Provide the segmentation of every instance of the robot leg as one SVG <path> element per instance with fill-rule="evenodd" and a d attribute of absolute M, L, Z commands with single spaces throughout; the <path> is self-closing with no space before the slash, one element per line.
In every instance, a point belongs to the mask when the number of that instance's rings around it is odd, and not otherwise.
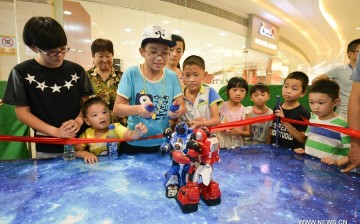
<path fill-rule="evenodd" d="M 221 192 L 218 183 L 212 180 L 211 180 L 208 186 L 207 186 L 202 183 L 199 184 L 201 198 L 205 203 L 205 204 L 209 206 L 213 206 L 217 205 L 221 203 Z"/>
<path fill-rule="evenodd" d="M 165 175 L 164 185 L 166 189 L 166 197 L 170 198 L 174 198 L 176 195 L 179 189 L 180 185 L 179 180 L 180 182 L 180 176 L 179 172 L 180 166 L 178 163 L 174 162 L 173 163 L 173 164 L 169 170 Z"/>
<path fill-rule="evenodd" d="M 193 183 L 195 182 L 188 181 L 186 185 L 180 188 L 177 195 L 176 200 L 180 207 L 183 213 L 189 213 L 196 212 L 198 209 L 198 204 L 200 200 L 200 197 L 198 183 Z"/>
<path fill-rule="evenodd" d="M 180 186 L 182 186 L 186 185 L 187 181 L 188 183 L 188 178 L 190 166 L 190 164 L 185 164 L 183 167 L 181 174 L 181 181 Z"/>

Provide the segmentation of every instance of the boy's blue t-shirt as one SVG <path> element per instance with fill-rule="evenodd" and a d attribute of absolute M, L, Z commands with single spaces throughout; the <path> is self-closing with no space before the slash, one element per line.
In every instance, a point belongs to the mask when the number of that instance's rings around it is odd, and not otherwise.
<path fill-rule="evenodd" d="M 163 73 L 163 77 L 159 80 L 154 82 L 146 79 L 143 75 L 139 66 L 133 66 L 126 70 L 123 74 L 116 93 L 129 101 L 129 105 L 136 105 L 152 103 L 155 107 L 155 116 L 152 118 L 146 119 L 136 115 L 128 116 L 128 129 L 134 130 L 135 125 L 141 122 L 146 125 L 148 130 L 147 134 L 142 137 L 144 138 L 150 136 L 158 135 L 163 133 L 163 130 L 169 126 L 169 118 L 168 116 L 169 108 L 174 99 L 182 95 L 181 89 L 177 75 L 171 69 L 164 68 Z M 130 141 L 128 144 L 136 146 L 141 146 L 148 147 L 160 145 L 164 142 L 164 138 L 154 138 L 154 139 Z"/>

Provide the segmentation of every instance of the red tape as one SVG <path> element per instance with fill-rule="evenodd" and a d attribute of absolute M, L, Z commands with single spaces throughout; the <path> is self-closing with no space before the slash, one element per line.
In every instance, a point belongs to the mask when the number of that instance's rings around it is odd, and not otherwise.
<path fill-rule="evenodd" d="M 130 139 L 113 138 L 109 139 L 105 138 L 72 138 L 66 139 L 62 138 L 42 137 L 32 137 L 16 136 L 12 136 L 0 135 L 0 141 L 11 142 L 9 141 L 22 142 L 31 142 L 47 144 L 80 144 L 100 142 L 119 142 L 134 141 Z M 260 117 L 253 118 L 221 124 L 213 127 L 209 128 L 211 132 L 215 132 L 232 128 L 235 128 L 246 125 L 274 120 L 276 117 L 273 113 L 272 115 L 258 116 Z M 306 119 L 303 118 L 303 121 L 295 120 L 287 118 L 281 118 L 281 122 L 287 122 L 295 124 L 299 124 L 303 125 L 320 127 L 332 130 L 348 135 L 352 137 L 360 138 L 360 131 L 342 127 L 330 125 L 314 123 L 310 122 Z M 148 139 L 161 138 L 164 136 L 161 134 L 153 136 L 150 136 L 146 138 L 140 138 L 143 140 Z"/>

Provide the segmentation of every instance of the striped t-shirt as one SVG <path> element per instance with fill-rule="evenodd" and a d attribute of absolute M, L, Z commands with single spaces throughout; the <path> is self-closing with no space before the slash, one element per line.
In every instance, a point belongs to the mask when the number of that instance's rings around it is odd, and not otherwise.
<path fill-rule="evenodd" d="M 307 139 L 305 145 L 305 153 L 311 155 L 315 157 L 321 158 L 328 157 L 336 160 L 348 155 L 350 147 L 350 136 L 331 130 L 319 127 L 312 126 L 308 126 L 306 131 Z M 310 122 L 315 123 L 337 126 L 342 127 L 347 127 L 348 125 L 346 120 L 340 116 L 327 120 L 319 120 L 317 116 L 313 114 L 310 119 Z"/>

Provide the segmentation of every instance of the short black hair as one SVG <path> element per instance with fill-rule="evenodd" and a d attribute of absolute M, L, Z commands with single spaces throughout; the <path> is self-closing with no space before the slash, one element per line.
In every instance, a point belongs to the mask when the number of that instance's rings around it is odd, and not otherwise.
<path fill-rule="evenodd" d="M 192 55 L 188 57 L 184 60 L 183 64 L 183 68 L 184 70 L 185 66 L 190 65 L 196 65 L 200 67 L 201 69 L 205 71 L 205 62 L 202 57 L 196 55 Z"/>
<path fill-rule="evenodd" d="M 358 45 L 360 45 L 360 39 L 356 39 L 352 41 L 348 44 L 347 51 L 348 53 L 349 51 L 353 52 L 357 50 Z"/>
<path fill-rule="evenodd" d="M 248 91 L 248 84 L 246 80 L 240 77 L 233 77 L 228 81 L 227 88 L 227 94 L 229 98 L 229 90 L 232 88 L 244 88 L 246 91 L 246 95 Z"/>
<path fill-rule="evenodd" d="M 183 44 L 183 51 L 185 51 L 185 41 L 184 40 L 181 36 L 174 34 L 171 35 L 171 40 L 175 42 L 182 42 Z"/>
<path fill-rule="evenodd" d="M 97 38 L 99 39 L 94 40 L 91 46 L 92 57 L 93 56 L 95 56 L 95 53 L 100 52 L 110 52 L 113 56 L 114 54 L 114 50 L 112 41 L 111 41 L 107 39 Z"/>
<path fill-rule="evenodd" d="M 42 50 L 47 50 L 62 47 L 67 45 L 67 38 L 65 32 L 63 28 L 57 21 L 50 17 L 31 17 L 26 23 L 23 30 L 23 40 L 25 44 L 31 48 L 36 46 Z"/>
<path fill-rule="evenodd" d="M 252 94 L 257 92 L 258 91 L 262 92 L 260 93 L 265 93 L 265 92 L 269 94 L 270 94 L 269 88 L 266 84 L 259 82 L 261 83 L 254 84 L 256 85 L 251 86 L 250 91 L 250 95 L 252 95 Z"/>
<path fill-rule="evenodd" d="M 285 78 L 284 83 L 285 83 L 287 79 L 295 79 L 301 81 L 302 85 L 302 93 L 305 93 L 306 92 L 309 81 L 309 80 L 308 76 L 304 73 L 300 71 L 295 71 L 291 73 Z"/>
<path fill-rule="evenodd" d="M 94 97 L 93 97 L 85 101 L 82 106 L 81 110 L 84 118 L 87 117 L 88 108 L 93 105 L 98 104 L 100 104 L 104 105 L 108 110 L 109 108 L 109 107 L 105 100 L 100 97 L 96 96 Z"/>
<path fill-rule="evenodd" d="M 333 100 L 339 99 L 339 97 L 340 87 L 338 83 L 332 80 L 328 79 L 321 79 L 316 81 L 310 86 L 309 90 L 309 94 L 312 93 L 319 93 L 326 94 Z"/>

